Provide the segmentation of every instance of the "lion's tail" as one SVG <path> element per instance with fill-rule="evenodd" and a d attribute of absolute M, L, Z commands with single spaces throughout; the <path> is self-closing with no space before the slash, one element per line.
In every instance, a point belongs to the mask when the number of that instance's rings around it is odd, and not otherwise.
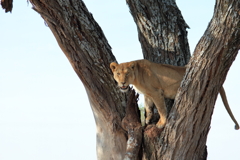
<path fill-rule="evenodd" d="M 224 88 L 223 89 L 223 85 L 220 89 L 220 94 L 225 107 L 232 120 L 234 121 L 235 125 L 235 129 L 238 130 L 239 129 L 239 125 L 232 112 L 228 103 Z"/>

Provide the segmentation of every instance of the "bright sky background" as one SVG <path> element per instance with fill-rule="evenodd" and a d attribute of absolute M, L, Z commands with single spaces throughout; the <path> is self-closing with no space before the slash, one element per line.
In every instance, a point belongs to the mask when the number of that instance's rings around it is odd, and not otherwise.
<path fill-rule="evenodd" d="M 36 12 L 31 9 L 31 4 L 27 4 L 26 0 L 14 1 L 14 5 L 12 14 L 0 10 L 0 125 L 0 160 L 96 160 L 95 143 L 95 124 L 91 109 L 84 88 L 67 59 L 58 46 L 54 37 L 49 28 L 45 26 L 43 19 Z M 129 9 L 124 0 L 120 1 L 104 0 L 106 1 L 89 0 L 85 0 L 86 5 L 102 28 L 113 50 L 113 52 L 119 62 L 124 62 L 142 58 L 141 48 L 139 43 L 135 24 L 129 12 Z M 240 156 L 239 152 L 240 132 L 233 129 L 234 125 L 224 108 L 220 97 L 215 106 L 211 128 L 208 138 L 208 160 L 239 160 Z M 190 27 L 188 36 L 191 50 L 192 53 L 197 43 L 204 32 L 212 16 L 215 2 L 207 0 L 197 1 L 178 0 L 177 3 L 187 23 Z M 237 58 L 230 70 L 224 86 L 227 93 L 229 102 L 236 118 L 240 121 L 239 91 L 240 67 L 240 57 Z"/>

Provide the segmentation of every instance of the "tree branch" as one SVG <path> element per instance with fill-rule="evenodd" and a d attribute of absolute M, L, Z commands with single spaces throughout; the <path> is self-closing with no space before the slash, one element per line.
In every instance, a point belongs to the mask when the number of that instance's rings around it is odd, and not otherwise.
<path fill-rule="evenodd" d="M 29 0 L 33 5 L 34 10 L 41 14 L 41 15 L 53 33 L 60 47 L 65 54 L 72 66 L 84 85 L 90 98 L 93 102 L 101 105 L 101 112 L 103 112 L 106 119 L 111 118 L 109 114 L 114 109 L 113 105 L 118 106 L 120 102 L 126 100 L 115 86 L 115 82 L 112 76 L 112 73 L 109 67 L 110 62 L 117 61 L 112 53 L 111 48 L 100 27 L 95 20 L 82 1 L 75 0 L 69 1 L 50 1 L 44 0 L 40 1 L 34 0 Z M 122 117 L 124 112 L 119 111 Z M 122 108 L 116 107 L 117 110 Z M 95 108 L 99 110 L 100 108 Z"/>
<path fill-rule="evenodd" d="M 175 99 L 175 107 L 173 107 L 171 114 L 168 119 L 169 123 L 165 128 L 164 134 L 169 136 L 164 137 L 163 143 L 167 145 L 160 149 L 159 154 L 160 159 L 180 159 L 184 160 L 187 159 L 194 159 L 198 160 L 204 153 L 207 137 L 210 127 L 211 118 L 215 102 L 220 89 L 226 77 L 228 71 L 240 48 L 240 32 L 239 28 L 240 20 L 240 0 L 232 0 L 228 1 L 216 0 L 214 15 L 207 29 L 199 42 L 189 63 L 188 66 L 186 75 L 184 79 L 179 93 Z M 172 150 L 178 150 L 177 154 Z M 189 153 L 195 153 L 192 155 Z"/>
<path fill-rule="evenodd" d="M 183 66 L 187 64 L 190 58 L 190 52 L 187 37 L 187 33 L 186 28 L 189 28 L 182 16 L 180 11 L 177 6 L 174 0 L 163 1 L 159 0 L 154 1 L 144 0 L 126 0 L 129 7 L 132 15 L 137 26 L 139 38 L 142 47 L 144 58 L 149 60 L 153 62 L 162 63 L 180 66 Z"/>
<path fill-rule="evenodd" d="M 10 12 L 8 11 L 12 12 L 13 4 L 13 0 L 1 0 L 1 4 L 3 9 L 5 9 L 5 13 Z"/>

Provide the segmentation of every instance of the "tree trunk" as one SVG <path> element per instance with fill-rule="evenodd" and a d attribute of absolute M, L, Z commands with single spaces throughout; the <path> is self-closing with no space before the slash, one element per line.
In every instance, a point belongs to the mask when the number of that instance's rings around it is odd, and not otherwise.
<path fill-rule="evenodd" d="M 200 40 L 188 65 L 187 72 L 179 91 L 178 95 L 175 99 L 175 104 L 169 116 L 167 125 L 162 133 L 163 137 L 161 141 L 162 145 L 158 151 L 158 159 L 170 159 L 187 160 L 185 159 L 199 160 L 204 159 L 206 149 L 205 146 L 209 129 L 214 106 L 218 93 L 226 77 L 228 71 L 237 54 L 240 47 L 240 32 L 239 28 L 240 22 L 240 0 L 233 0 L 227 1 L 217 0 L 216 3 L 213 17 L 208 27 Z"/>
<path fill-rule="evenodd" d="M 30 0 L 34 7 L 33 9 L 40 14 L 53 33 L 59 45 L 65 54 L 72 66 L 84 85 L 89 98 L 90 104 L 92 108 L 96 124 L 97 136 L 97 155 L 98 159 L 123 159 L 126 150 L 127 140 L 126 134 L 121 127 L 121 122 L 124 117 L 125 113 L 126 98 L 116 87 L 109 66 L 110 62 L 117 61 L 111 52 L 111 48 L 106 39 L 101 29 L 82 1 L 77 0 L 67 1 L 50 1 L 44 0 L 40 1 L 36 0 Z"/>
<path fill-rule="evenodd" d="M 57 0 L 53 1 L 41 0 L 29 0 L 33 5 L 33 9 L 40 14 L 53 33 L 58 43 L 61 48 L 84 85 L 90 101 L 96 123 L 97 133 L 97 156 L 99 160 L 145 159 L 146 160 L 157 159 L 168 160 L 172 159 L 183 160 L 197 160 L 206 159 L 206 141 L 212 114 L 217 95 L 226 77 L 227 72 L 235 58 L 240 47 L 240 33 L 239 29 L 240 23 L 240 2 L 237 0 L 231 0 L 227 1 L 217 0 L 216 2 L 214 15 L 206 31 L 197 46 L 188 66 L 187 72 L 178 95 L 175 100 L 175 104 L 169 114 L 166 127 L 162 130 L 157 129 L 154 125 L 149 125 L 142 131 L 139 120 L 139 115 L 135 108 L 137 96 L 132 92 L 128 101 L 128 96 L 120 92 L 115 85 L 109 66 L 110 62 L 116 61 L 109 45 L 101 29 L 87 9 L 84 3 L 80 0 L 63 1 Z M 151 60 L 151 61 L 183 66 L 189 61 L 190 55 L 187 38 L 186 28 L 188 27 L 182 17 L 180 12 L 177 7 L 174 0 L 165 1 L 147 0 L 127 0 L 132 15 L 137 25 L 140 40 L 142 47 L 144 58 Z M 12 0 L 2 0 L 1 6 L 11 12 L 12 6 L 3 6 L 6 4 L 11 4 Z"/>

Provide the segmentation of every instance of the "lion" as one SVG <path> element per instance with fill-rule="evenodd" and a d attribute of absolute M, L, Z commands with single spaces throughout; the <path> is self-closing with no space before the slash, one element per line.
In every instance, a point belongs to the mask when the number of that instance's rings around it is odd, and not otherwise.
<path fill-rule="evenodd" d="M 183 67 L 170 65 L 154 63 L 143 59 L 144 60 L 139 60 L 118 64 L 115 62 L 110 63 L 110 67 L 113 73 L 114 78 L 117 82 L 119 87 L 122 92 L 127 92 L 131 83 L 136 91 L 140 93 L 144 94 L 144 105 L 146 113 L 146 117 L 145 121 L 148 125 L 153 115 L 152 107 L 154 103 L 156 107 L 160 116 L 160 118 L 155 127 L 162 128 L 165 126 L 167 119 L 167 109 L 165 103 L 164 98 L 175 99 L 178 89 L 185 74 L 186 68 L 187 67 Z M 227 100 L 224 89 L 225 88 L 221 87 L 220 92 L 225 107 L 235 124 L 235 129 L 239 129 L 239 125 L 232 113 Z"/>

